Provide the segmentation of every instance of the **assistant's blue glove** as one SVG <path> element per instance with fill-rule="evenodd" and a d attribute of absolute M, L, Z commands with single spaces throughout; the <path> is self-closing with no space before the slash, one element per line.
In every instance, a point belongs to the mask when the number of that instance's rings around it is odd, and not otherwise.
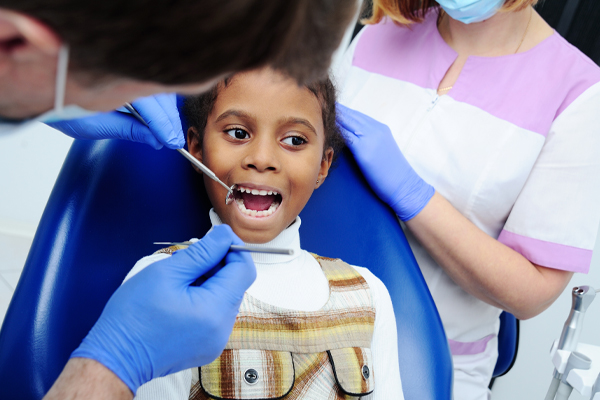
<path fill-rule="evenodd" d="M 177 251 L 169 258 L 152 264 L 124 283 L 110 298 L 99 319 L 78 348 L 70 356 L 94 359 L 111 370 L 135 393 L 139 386 L 152 379 L 182 370 L 207 364 L 220 355 L 229 339 L 244 293 L 256 278 L 256 271 L 250 255 L 244 252 L 227 252 L 231 244 L 243 244 L 227 225 L 215 226 L 203 239 L 184 250 Z M 225 265 L 199 286 L 191 286 L 196 279 L 222 263 L 223 258 Z"/>
<path fill-rule="evenodd" d="M 141 98 L 131 103 L 148 124 L 149 128 L 129 114 L 117 111 L 105 113 L 100 113 L 84 118 L 53 122 L 48 125 L 76 139 L 90 139 L 94 140 L 107 139 L 121 139 L 148 144 L 156 149 L 161 149 L 163 145 L 171 149 L 182 148 L 185 143 L 180 117 L 176 102 L 176 94 L 162 94 Z"/>
<path fill-rule="evenodd" d="M 365 177 L 376 194 L 386 203 L 390 206 L 403 221 L 410 220 L 420 212 L 430 200 L 435 191 L 433 187 L 425 182 L 413 169 L 406 160 L 397 145 L 388 126 L 364 114 L 337 103 L 337 122 L 346 138 L 347 143 Z"/>

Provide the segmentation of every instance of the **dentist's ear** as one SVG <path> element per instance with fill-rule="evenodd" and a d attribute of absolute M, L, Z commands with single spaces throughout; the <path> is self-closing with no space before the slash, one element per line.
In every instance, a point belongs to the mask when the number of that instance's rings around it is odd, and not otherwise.
<path fill-rule="evenodd" d="M 50 56 L 52 57 L 57 55 L 61 46 L 61 41 L 58 35 L 49 27 L 43 23 L 35 19 L 24 14 L 0 8 L 0 73 L 4 72 L 10 65 L 16 66 L 19 62 L 28 61 Z"/>
<path fill-rule="evenodd" d="M 196 158 L 201 162 L 203 162 L 202 153 L 202 145 L 198 139 L 197 129 L 194 127 L 189 127 L 187 133 L 187 138 L 188 150 L 190 154 Z M 200 174 L 202 174 L 202 171 L 194 165 L 192 164 L 195 170 Z"/>

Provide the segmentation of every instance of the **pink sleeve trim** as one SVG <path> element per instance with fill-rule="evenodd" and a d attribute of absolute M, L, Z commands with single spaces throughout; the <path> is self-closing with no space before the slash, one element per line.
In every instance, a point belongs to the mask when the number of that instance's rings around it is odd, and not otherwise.
<path fill-rule="evenodd" d="M 523 236 L 504 230 L 500 234 L 498 240 L 502 243 L 523 255 L 530 261 L 539 265 L 550 268 L 581 273 L 588 273 L 590 267 L 593 251 L 585 249 L 554 243 Z"/>
<path fill-rule="evenodd" d="M 497 335 L 491 334 L 478 341 L 472 342 L 461 342 L 448 339 L 450 349 L 452 356 L 461 355 L 472 355 L 479 354 L 485 351 L 488 342 Z"/>

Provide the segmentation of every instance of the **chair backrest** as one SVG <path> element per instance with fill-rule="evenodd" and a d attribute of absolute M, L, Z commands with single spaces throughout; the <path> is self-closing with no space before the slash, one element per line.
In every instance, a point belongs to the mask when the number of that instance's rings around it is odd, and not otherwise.
<path fill-rule="evenodd" d="M 500 328 L 498 336 L 498 359 L 493 374 L 493 378 L 499 377 L 508 373 L 514 364 L 515 363 L 518 350 L 519 330 L 519 322 L 513 314 L 503 311 L 500 316 Z"/>
<path fill-rule="evenodd" d="M 40 399 L 62 370 L 71 352 L 75 349 L 99 316 L 105 303 L 138 259 L 157 250 L 154 241 L 179 241 L 203 235 L 210 226 L 208 211 L 210 206 L 201 178 L 177 152 L 169 150 L 155 151 L 144 145 L 112 140 L 96 142 L 76 140 L 71 148 L 42 217 L 28 258 L 0 333 L 0 385 L 3 398 Z M 387 286 L 391 295 L 398 324 L 399 357 L 404 390 L 407 399 L 451 399 L 452 365 L 443 328 L 430 294 L 395 216 L 370 190 L 349 153 L 344 153 L 325 183 L 315 194 L 301 214 L 303 221 L 301 229 L 303 247 L 320 255 L 339 257 L 350 263 L 370 268 Z"/>

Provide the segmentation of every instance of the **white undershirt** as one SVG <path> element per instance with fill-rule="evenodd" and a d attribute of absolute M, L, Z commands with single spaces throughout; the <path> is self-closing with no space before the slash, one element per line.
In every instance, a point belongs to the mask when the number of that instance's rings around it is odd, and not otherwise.
<path fill-rule="evenodd" d="M 251 253 L 257 270 L 257 279 L 247 291 L 253 297 L 263 302 L 284 308 L 302 311 L 316 311 L 324 306 L 329 296 L 329 284 L 319 264 L 314 257 L 300 248 L 299 228 L 302 220 L 297 216 L 296 221 L 269 243 L 254 245 L 262 247 L 273 247 L 294 249 L 294 255 L 278 255 L 258 253 Z M 375 388 L 372 398 L 377 400 L 392 399 L 403 399 L 399 372 L 396 324 L 391 301 L 387 290 L 381 281 L 365 268 L 353 266 L 363 277 L 369 286 L 376 310 L 374 333 L 371 347 L 375 377 Z M 191 369 L 156 379 L 140 387 L 135 399 L 145 400 L 188 399 L 191 382 Z M 139 260 L 124 280 L 126 280 L 154 262 L 170 256 L 162 253 L 149 256 Z M 212 209 L 209 214 L 214 227 L 223 223 Z"/>

